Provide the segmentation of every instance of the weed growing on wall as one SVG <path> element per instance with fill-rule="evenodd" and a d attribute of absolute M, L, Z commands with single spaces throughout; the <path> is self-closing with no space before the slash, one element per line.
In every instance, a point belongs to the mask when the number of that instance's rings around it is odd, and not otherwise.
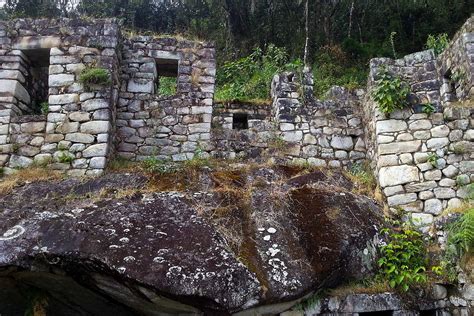
<path fill-rule="evenodd" d="M 446 49 L 449 44 L 448 34 L 444 33 L 435 36 L 430 34 L 427 39 L 425 47 L 428 49 L 433 49 L 435 55 L 439 55 L 440 54 Z"/>
<path fill-rule="evenodd" d="M 378 75 L 378 79 L 375 84 L 375 87 L 372 93 L 373 99 L 377 102 L 377 106 L 380 111 L 388 115 L 398 109 L 402 109 L 408 105 L 408 97 L 410 93 L 410 88 L 408 84 L 400 78 L 390 73 L 387 69 L 384 68 L 380 70 Z"/>
<path fill-rule="evenodd" d="M 422 233 L 416 230 L 411 223 L 394 221 L 391 228 L 385 228 L 380 231 L 384 237 L 385 242 L 380 245 L 380 253 L 381 257 L 378 261 L 378 265 L 380 269 L 377 276 L 377 280 L 388 281 L 389 287 L 400 289 L 406 292 L 415 286 L 426 282 L 428 278 L 427 273 L 427 269 L 429 262 Z M 433 267 L 432 270 L 436 273 L 441 273 L 439 267 Z"/>
<path fill-rule="evenodd" d="M 93 67 L 88 67 L 84 69 L 83 69 L 79 77 L 79 82 L 81 82 L 85 87 L 89 89 L 92 85 L 99 85 L 103 86 L 107 85 L 111 83 L 110 76 L 107 70 L 103 68 Z"/>
<path fill-rule="evenodd" d="M 43 102 L 40 104 L 40 108 L 41 114 L 46 115 L 49 111 L 49 103 L 47 102 Z"/>

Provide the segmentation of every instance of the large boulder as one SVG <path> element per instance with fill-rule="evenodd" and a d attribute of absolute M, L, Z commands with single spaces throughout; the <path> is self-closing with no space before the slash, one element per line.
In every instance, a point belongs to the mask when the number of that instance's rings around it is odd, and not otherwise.
<path fill-rule="evenodd" d="M 381 211 L 371 199 L 351 193 L 352 185 L 341 173 L 327 175 L 319 171 L 309 173 L 295 168 L 277 167 L 236 170 L 203 171 L 194 182 L 184 186 L 182 181 L 170 181 L 164 176 L 152 179 L 142 175 L 114 174 L 83 182 L 77 179 L 27 184 L 0 198 L 0 315 L 19 315 L 35 304 L 58 315 L 133 315 L 194 314 L 223 315 L 252 309 L 260 306 L 292 301 L 324 287 L 336 286 L 348 280 L 366 276 L 372 268 L 377 228 L 381 220 Z"/>

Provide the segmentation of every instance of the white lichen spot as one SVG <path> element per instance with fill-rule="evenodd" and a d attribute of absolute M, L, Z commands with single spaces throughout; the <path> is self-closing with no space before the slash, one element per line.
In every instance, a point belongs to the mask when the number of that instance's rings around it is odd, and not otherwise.
<path fill-rule="evenodd" d="M 0 241 L 2 241 L 11 240 L 17 238 L 25 233 L 26 229 L 19 225 L 17 225 L 8 230 L 1 236 L 0 237 Z"/>
<path fill-rule="evenodd" d="M 153 262 L 158 263 L 160 264 L 165 262 L 165 259 L 162 257 L 155 257 L 154 259 L 153 257 Z"/>
<path fill-rule="evenodd" d="M 267 235 L 263 237 L 263 240 L 266 241 L 270 241 L 271 237 L 270 235 Z"/>
<path fill-rule="evenodd" d="M 115 229 L 106 229 L 105 232 L 106 233 L 110 236 L 115 235 L 116 231 Z"/>
<path fill-rule="evenodd" d="M 123 243 L 127 243 L 131 240 L 128 239 L 130 238 L 124 237 L 119 240 L 119 241 Z"/>
<path fill-rule="evenodd" d="M 266 231 L 271 234 L 275 234 L 277 230 L 275 228 L 271 227 Z"/>
<path fill-rule="evenodd" d="M 258 228 L 259 233 L 260 232 L 264 232 L 265 230 L 265 228 Z"/>
<path fill-rule="evenodd" d="M 112 249 L 118 249 L 121 247 L 118 245 L 110 245 L 109 248 Z"/>
<path fill-rule="evenodd" d="M 119 267 L 118 266 L 117 271 L 122 274 L 126 272 L 126 268 L 124 267 Z"/>
<path fill-rule="evenodd" d="M 266 253 L 268 255 L 272 257 L 276 256 L 277 254 L 281 252 L 281 250 L 277 248 L 271 247 L 271 249 L 270 247 Z"/>
<path fill-rule="evenodd" d="M 128 256 L 124 258 L 123 261 L 125 261 L 127 263 L 132 263 L 136 260 L 135 257 L 131 256 Z"/>
<path fill-rule="evenodd" d="M 148 229 L 152 229 L 155 228 L 151 225 L 146 225 L 145 228 Z"/>
<path fill-rule="evenodd" d="M 72 213 L 76 215 L 77 215 L 83 212 L 85 210 L 82 208 L 78 208 L 71 210 Z"/>

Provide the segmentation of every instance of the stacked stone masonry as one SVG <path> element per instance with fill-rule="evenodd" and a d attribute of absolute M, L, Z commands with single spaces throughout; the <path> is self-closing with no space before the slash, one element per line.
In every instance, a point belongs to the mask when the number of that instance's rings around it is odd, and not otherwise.
<path fill-rule="evenodd" d="M 388 116 L 378 111 L 374 102 L 370 100 L 370 92 L 367 96 L 365 104 L 368 141 L 368 155 L 371 159 L 381 188 L 387 198 L 388 205 L 393 208 L 404 208 L 422 226 L 430 226 L 436 216 L 448 207 L 453 208 L 459 207 L 469 194 L 469 184 L 474 182 L 474 108 L 469 105 L 472 101 L 472 89 L 474 62 L 474 18 L 470 18 L 444 53 L 437 57 L 431 50 L 413 54 L 398 60 L 382 58 L 372 60 L 370 66 L 369 90 L 374 86 L 378 73 L 382 67 L 404 79 L 411 86 L 410 108 L 396 111 Z M 464 72 L 464 77 L 448 83 L 446 72 L 449 67 L 449 72 Z M 423 113 L 423 106 L 428 103 L 434 104 L 435 109 L 434 113 Z"/>

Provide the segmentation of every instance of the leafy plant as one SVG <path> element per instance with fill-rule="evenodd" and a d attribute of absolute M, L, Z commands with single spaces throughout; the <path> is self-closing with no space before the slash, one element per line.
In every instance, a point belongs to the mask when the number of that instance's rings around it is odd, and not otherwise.
<path fill-rule="evenodd" d="M 40 106 L 41 114 L 45 114 L 44 115 L 48 113 L 49 111 L 49 103 L 47 102 L 43 102 L 39 104 L 41 105 Z"/>
<path fill-rule="evenodd" d="M 176 95 L 177 91 L 177 79 L 173 77 L 160 77 L 157 85 L 157 89 L 155 89 L 158 93 L 158 95 L 163 96 L 172 96 Z"/>
<path fill-rule="evenodd" d="M 436 168 L 438 165 L 437 161 L 438 161 L 439 158 L 437 154 L 435 153 L 430 153 L 429 155 L 428 153 L 427 162 L 428 162 L 434 167 Z"/>
<path fill-rule="evenodd" d="M 385 228 L 380 231 L 385 235 L 386 242 L 380 246 L 380 252 L 381 256 L 378 262 L 380 269 L 377 278 L 383 280 L 387 280 L 391 288 L 399 288 L 406 292 L 414 285 L 426 282 L 427 278 L 427 269 L 428 261 L 422 234 L 415 229 L 409 222 L 400 223 L 395 221 L 393 228 Z"/>
<path fill-rule="evenodd" d="M 162 174 L 168 174 L 175 173 L 178 169 L 177 165 L 171 161 L 160 159 L 154 156 L 144 159 L 143 163 L 144 169 L 148 172 Z"/>
<path fill-rule="evenodd" d="M 61 163 L 70 163 L 74 160 L 74 156 L 67 152 L 61 152 L 58 156 L 58 161 Z"/>
<path fill-rule="evenodd" d="M 378 107 L 380 111 L 386 114 L 390 114 L 397 109 L 402 109 L 408 105 L 408 97 L 410 92 L 410 88 L 408 84 L 404 81 L 398 77 L 392 74 L 386 69 L 381 69 L 378 75 L 379 78 L 376 82 L 375 87 L 372 93 L 372 96 L 377 103 L 377 107 Z"/>
<path fill-rule="evenodd" d="M 448 235 L 446 247 L 446 251 L 444 255 L 446 269 L 449 280 L 454 281 L 457 275 L 457 265 L 467 256 L 472 256 L 474 249 L 474 208 L 471 207 L 455 221 L 447 226 L 447 233 Z"/>
<path fill-rule="evenodd" d="M 449 44 L 448 34 L 447 33 L 443 33 L 435 36 L 430 34 L 427 39 L 425 47 L 428 49 L 433 49 L 436 56 L 440 54 L 446 49 Z"/>
<path fill-rule="evenodd" d="M 395 38 L 397 34 L 397 32 L 391 32 L 390 36 L 389 38 L 392 50 L 393 55 L 396 60 L 397 56 L 395 45 Z"/>
<path fill-rule="evenodd" d="M 435 112 L 435 106 L 431 103 L 427 103 L 422 105 L 422 109 L 423 113 L 430 114 Z"/>
<path fill-rule="evenodd" d="M 99 85 L 103 86 L 107 85 L 111 83 L 110 76 L 107 70 L 103 68 L 93 67 L 87 67 L 81 71 L 79 78 L 79 82 L 81 82 L 86 88 L 90 88 L 92 84 L 93 85 Z"/>
<path fill-rule="evenodd" d="M 279 72 L 286 71 L 294 71 L 299 72 L 302 68 L 302 63 L 300 59 L 290 61 L 286 50 L 271 44 L 264 50 L 257 48 L 249 55 L 234 61 L 227 62 L 222 65 L 217 73 L 217 82 L 216 99 L 221 100 L 239 100 L 243 101 L 256 100 L 266 100 L 270 98 L 270 86 L 274 75 Z"/>

